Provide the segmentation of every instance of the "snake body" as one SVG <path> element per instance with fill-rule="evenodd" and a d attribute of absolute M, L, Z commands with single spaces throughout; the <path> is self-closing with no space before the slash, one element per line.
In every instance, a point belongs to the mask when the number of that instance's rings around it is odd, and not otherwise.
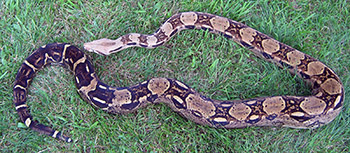
<path fill-rule="evenodd" d="M 314 58 L 274 39 L 239 22 L 226 18 L 206 13 L 196 12 L 185 12 L 174 15 L 165 21 L 155 33 L 148 35 L 132 33 L 124 35 L 115 40 L 101 39 L 84 44 L 85 49 L 106 55 L 134 46 L 152 48 L 162 45 L 178 32 L 185 29 L 202 29 L 221 34 L 254 52 L 259 56 L 280 66 L 287 67 L 289 70 L 312 84 L 313 94 L 309 96 L 284 96 L 262 97 L 244 100 L 224 101 L 210 99 L 202 95 L 184 83 L 174 79 L 166 78 L 154 78 L 130 87 L 111 87 L 99 80 L 90 61 L 84 52 L 69 44 L 61 43 L 48 44 L 37 49 L 23 62 L 17 74 L 13 89 L 15 107 L 23 123 L 30 128 L 41 133 L 69 142 L 73 141 L 58 131 L 34 121 L 29 111 L 26 102 L 27 89 L 36 72 L 45 66 L 55 62 L 65 65 L 74 73 L 76 87 L 82 98 L 94 106 L 110 113 L 128 113 L 147 105 L 161 102 L 165 103 L 181 115 L 199 124 L 225 128 L 240 128 L 248 126 L 279 126 L 297 128 L 315 128 L 330 122 L 339 114 L 343 105 L 344 95 L 343 86 L 338 76 L 326 65 Z"/>

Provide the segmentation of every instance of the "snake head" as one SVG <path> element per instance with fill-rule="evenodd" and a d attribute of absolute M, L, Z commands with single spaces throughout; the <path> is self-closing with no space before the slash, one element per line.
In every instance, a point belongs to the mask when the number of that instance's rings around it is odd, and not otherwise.
<path fill-rule="evenodd" d="M 119 42 L 117 38 L 117 40 L 113 40 L 105 38 L 97 40 L 95 40 L 90 42 L 84 43 L 84 49 L 91 52 L 94 52 L 101 55 L 108 55 L 114 52 L 116 52 L 115 50 L 121 47 L 121 44 L 116 42 Z"/>

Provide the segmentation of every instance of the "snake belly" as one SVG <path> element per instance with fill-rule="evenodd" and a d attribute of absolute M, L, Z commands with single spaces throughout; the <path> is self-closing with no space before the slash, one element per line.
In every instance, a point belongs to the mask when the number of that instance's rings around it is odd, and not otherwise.
<path fill-rule="evenodd" d="M 212 14 L 197 12 L 185 12 L 174 15 L 165 21 L 155 33 L 148 35 L 133 33 L 127 34 L 115 40 L 105 39 L 97 40 L 84 44 L 84 49 L 101 54 L 108 55 L 130 47 L 154 48 L 162 45 L 178 32 L 185 29 L 201 29 L 220 34 L 234 41 L 252 51 L 257 55 L 282 67 L 287 67 L 291 73 L 295 73 L 312 85 L 313 94 L 309 96 L 284 96 L 260 97 L 251 99 L 227 101 L 213 100 L 202 95 L 184 83 L 170 78 L 154 78 L 130 87 L 111 87 L 99 80 L 90 61 L 85 53 L 73 45 L 62 43 L 54 43 L 43 46 L 34 51 L 22 64 L 15 79 L 13 90 L 15 107 L 23 123 L 28 127 L 39 132 L 70 143 L 72 139 L 53 129 L 34 120 L 30 114 L 26 100 L 28 86 L 35 75 L 42 67 L 55 63 L 65 65 L 73 72 L 77 89 L 82 98 L 94 106 L 110 113 L 129 113 L 149 104 L 164 103 L 183 116 L 199 124 L 220 128 L 241 128 L 249 126 L 279 126 L 295 128 L 315 128 L 331 122 L 339 113 L 343 105 L 344 95 L 343 86 L 338 76 L 326 65 L 314 58 L 274 39 L 239 22 Z"/>

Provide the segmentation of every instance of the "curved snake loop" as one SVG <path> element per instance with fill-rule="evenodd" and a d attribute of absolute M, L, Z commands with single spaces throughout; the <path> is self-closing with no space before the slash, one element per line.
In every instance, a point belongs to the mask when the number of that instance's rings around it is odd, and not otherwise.
<path fill-rule="evenodd" d="M 285 96 L 262 97 L 244 100 L 226 101 L 212 100 L 202 95 L 182 82 L 168 78 L 154 78 L 129 87 L 111 87 L 100 81 L 97 76 L 91 63 L 83 52 L 76 47 L 65 43 L 54 43 L 43 46 L 33 52 L 22 64 L 17 74 L 13 89 L 15 107 L 22 121 L 27 126 L 36 131 L 69 142 L 73 141 L 60 132 L 49 127 L 38 123 L 30 114 L 26 100 L 27 91 L 29 84 L 37 72 L 46 65 L 53 63 L 59 63 L 67 66 L 73 73 L 78 91 L 83 98 L 94 106 L 111 113 L 127 113 L 150 104 L 164 102 L 174 110 L 183 116 L 197 123 L 214 127 L 233 128 L 240 128 L 248 126 L 280 126 L 296 128 L 314 128 L 331 122 L 339 113 L 343 105 L 344 93 L 343 86 L 338 76 L 326 65 L 316 59 L 243 24 L 230 19 L 206 13 L 196 12 L 185 12 L 174 15 L 164 22 L 156 32 L 150 35 L 139 34 L 135 33 L 127 34 L 115 40 L 102 39 L 84 44 L 85 49 L 106 55 L 117 52 L 129 47 L 136 47 L 154 48 L 163 44 L 180 31 L 186 29 L 201 29 L 220 34 L 251 50 L 257 55 L 280 66 L 286 67 L 291 71 L 312 84 L 314 94 L 309 96 Z"/>

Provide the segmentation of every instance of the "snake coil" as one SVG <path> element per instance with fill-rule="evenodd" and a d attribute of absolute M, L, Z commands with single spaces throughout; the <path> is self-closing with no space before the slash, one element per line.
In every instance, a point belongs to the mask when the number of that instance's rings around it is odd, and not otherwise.
<path fill-rule="evenodd" d="M 244 100 L 226 101 L 212 100 L 202 95 L 182 82 L 168 78 L 154 78 L 130 87 L 112 87 L 107 85 L 99 80 L 90 61 L 84 53 L 76 47 L 65 43 L 54 43 L 43 46 L 33 52 L 22 64 L 17 74 L 13 87 L 14 103 L 21 120 L 28 127 L 38 132 L 69 142 L 73 141 L 60 132 L 49 127 L 41 124 L 34 120 L 29 111 L 26 102 L 27 89 L 35 74 L 46 65 L 53 63 L 59 63 L 67 66 L 73 73 L 78 91 L 84 100 L 96 107 L 111 113 L 127 113 L 150 104 L 164 102 L 174 110 L 183 116 L 197 123 L 214 127 L 233 128 L 240 128 L 248 126 L 280 126 L 296 128 L 315 128 L 330 122 L 339 114 L 343 105 L 344 93 L 343 86 L 338 76 L 326 65 L 316 59 L 243 24 L 230 19 L 206 13 L 196 12 L 185 12 L 174 15 L 165 21 L 155 33 L 148 35 L 133 33 L 127 34 L 115 40 L 103 39 L 97 40 L 84 44 L 86 50 L 105 55 L 117 52 L 129 47 L 135 47 L 154 48 L 163 44 L 180 31 L 186 29 L 201 29 L 220 34 L 251 50 L 257 55 L 282 67 L 287 67 L 291 73 L 295 73 L 312 84 L 313 95 L 307 96 L 284 96 L 262 97 Z"/>

